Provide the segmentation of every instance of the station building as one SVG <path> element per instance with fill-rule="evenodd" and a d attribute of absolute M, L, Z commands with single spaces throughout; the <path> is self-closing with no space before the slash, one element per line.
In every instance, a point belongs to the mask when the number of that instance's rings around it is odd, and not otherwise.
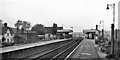
<path fill-rule="evenodd" d="M 64 38 L 68 38 L 72 37 L 72 33 L 73 31 L 69 29 L 65 29 L 61 30 L 57 30 L 57 38 L 61 39 Z"/>
<path fill-rule="evenodd" d="M 93 29 L 84 29 L 83 32 L 85 36 L 85 38 L 92 39 L 93 39 L 97 36 L 99 35 L 99 30 Z"/>

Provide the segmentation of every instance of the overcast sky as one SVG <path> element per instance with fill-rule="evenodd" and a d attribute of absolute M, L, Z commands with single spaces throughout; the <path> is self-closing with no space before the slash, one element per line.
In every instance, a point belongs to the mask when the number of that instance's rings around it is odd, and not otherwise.
<path fill-rule="evenodd" d="M 112 8 L 110 10 L 106 10 L 107 4 L 107 3 L 111 3 L 115 2 L 116 4 L 116 13 L 117 11 L 117 1 L 119 0 L 0 0 L 0 19 L 4 20 L 3 21 L 8 23 L 8 25 L 14 27 L 14 25 L 18 19 L 20 20 L 24 20 L 30 22 L 32 25 L 37 24 L 42 24 L 46 26 L 52 26 L 53 23 L 57 23 L 59 27 L 63 25 L 65 28 L 70 29 L 71 25 L 72 26 L 74 27 L 74 31 L 82 31 L 84 29 L 94 29 L 96 24 L 100 24 L 99 23 L 100 20 L 104 20 L 105 31 L 106 30 L 110 30 L 110 25 L 112 22 L 113 21 Z M 117 21 L 117 17 L 116 18 L 116 23 Z M 117 22 L 116 25 L 117 27 Z M 116 15 L 117 16 L 117 12 Z"/>

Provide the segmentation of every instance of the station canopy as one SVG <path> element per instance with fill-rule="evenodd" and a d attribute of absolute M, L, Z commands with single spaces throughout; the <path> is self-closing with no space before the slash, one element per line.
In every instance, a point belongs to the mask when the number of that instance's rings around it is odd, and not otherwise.
<path fill-rule="evenodd" d="M 68 29 L 64 29 L 62 30 L 57 30 L 58 33 L 67 33 L 74 32 L 72 30 Z"/>
<path fill-rule="evenodd" d="M 84 28 L 83 33 L 88 33 L 88 32 L 92 33 L 93 32 L 98 33 L 98 30 L 94 29 L 85 29 Z"/>

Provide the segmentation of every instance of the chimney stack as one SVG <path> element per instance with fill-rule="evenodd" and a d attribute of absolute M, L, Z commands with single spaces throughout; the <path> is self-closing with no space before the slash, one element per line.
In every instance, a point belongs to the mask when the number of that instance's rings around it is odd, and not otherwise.
<path fill-rule="evenodd" d="M 96 25 L 96 30 L 98 30 L 98 25 Z"/>
<path fill-rule="evenodd" d="M 7 23 L 4 23 L 4 27 L 7 27 Z"/>

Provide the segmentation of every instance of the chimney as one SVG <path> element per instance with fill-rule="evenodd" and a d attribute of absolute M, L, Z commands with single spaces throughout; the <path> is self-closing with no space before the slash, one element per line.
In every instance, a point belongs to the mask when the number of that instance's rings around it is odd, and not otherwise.
<path fill-rule="evenodd" d="M 7 23 L 4 23 L 4 27 L 7 27 Z"/>
<path fill-rule="evenodd" d="M 96 25 L 96 30 L 98 30 L 98 25 Z"/>

